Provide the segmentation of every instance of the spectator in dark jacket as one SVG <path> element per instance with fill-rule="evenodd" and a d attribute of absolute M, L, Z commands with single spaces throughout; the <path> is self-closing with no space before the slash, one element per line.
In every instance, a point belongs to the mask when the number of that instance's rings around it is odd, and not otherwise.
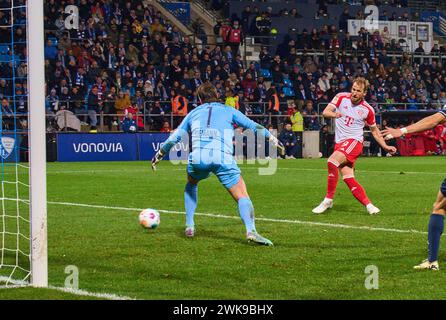
<path fill-rule="evenodd" d="M 88 100 L 87 104 L 88 114 L 90 122 L 90 132 L 97 132 L 97 114 L 100 110 L 102 103 L 99 99 L 98 94 L 98 88 L 97 86 L 93 86 L 88 96 Z"/>
<path fill-rule="evenodd" d="M 121 123 L 122 130 L 126 133 L 136 133 L 138 129 L 137 123 L 136 122 L 133 117 L 133 113 L 129 112 Z"/>
<path fill-rule="evenodd" d="M 297 150 L 297 138 L 295 134 L 292 130 L 292 127 L 290 123 L 286 123 L 284 130 L 281 132 L 278 139 L 285 147 L 286 153 L 285 158 L 288 159 L 295 159 L 295 155 Z"/>
<path fill-rule="evenodd" d="M 348 27 L 348 20 L 351 19 L 349 12 L 350 11 L 346 8 L 341 15 L 339 19 L 339 29 L 345 31 L 343 32 L 347 31 Z"/>

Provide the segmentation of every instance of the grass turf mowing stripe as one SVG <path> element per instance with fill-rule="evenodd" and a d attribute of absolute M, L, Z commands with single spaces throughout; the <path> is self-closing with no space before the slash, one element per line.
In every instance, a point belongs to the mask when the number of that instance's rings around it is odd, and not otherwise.
<path fill-rule="evenodd" d="M 397 233 L 426 234 L 428 233 L 424 231 L 401 229 L 385 228 L 377 227 L 361 226 L 357 226 L 341 224 L 335 224 L 318 222 L 295 220 L 282 219 L 260 218 L 256 218 L 256 221 L 262 221 L 282 223 L 292 224 L 296 224 L 327 227 L 333 228 L 354 229 L 358 230 L 377 231 Z M 86 204 L 65 202 L 56 202 L 48 201 L 47 204 L 57 205 L 72 206 L 92 208 L 105 209 L 115 210 L 130 211 L 141 211 L 145 208 L 137 208 L 119 207 L 99 205 Z M 230 216 L 221 214 L 203 213 L 195 213 L 195 215 L 211 217 L 215 218 L 232 219 L 241 219 L 237 216 Z M 183 215 L 186 213 L 181 211 L 163 210 L 157 210 L 162 213 L 179 214 Z"/>

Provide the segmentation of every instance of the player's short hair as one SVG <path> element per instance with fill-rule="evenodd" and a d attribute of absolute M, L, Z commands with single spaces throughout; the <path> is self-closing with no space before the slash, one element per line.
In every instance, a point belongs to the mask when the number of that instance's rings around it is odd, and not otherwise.
<path fill-rule="evenodd" d="M 355 83 L 360 85 L 363 86 L 364 90 L 365 93 L 369 88 L 370 85 L 368 80 L 363 77 L 358 77 L 354 79 L 353 84 L 355 84 Z"/>
<path fill-rule="evenodd" d="M 216 89 L 210 82 L 206 82 L 198 87 L 197 94 L 202 103 L 218 102 L 218 93 Z"/>

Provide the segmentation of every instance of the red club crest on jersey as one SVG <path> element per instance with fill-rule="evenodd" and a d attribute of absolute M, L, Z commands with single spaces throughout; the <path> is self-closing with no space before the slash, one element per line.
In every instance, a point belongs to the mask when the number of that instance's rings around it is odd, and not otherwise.
<path fill-rule="evenodd" d="M 361 118 L 362 116 L 363 118 L 364 112 L 363 110 L 359 110 L 358 113 L 358 114 Z"/>

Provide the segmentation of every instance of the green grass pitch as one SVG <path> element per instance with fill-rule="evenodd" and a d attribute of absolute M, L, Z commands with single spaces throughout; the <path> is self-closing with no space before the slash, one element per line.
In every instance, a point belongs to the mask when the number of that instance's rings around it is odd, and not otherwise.
<path fill-rule="evenodd" d="M 71 265 L 79 267 L 79 288 L 91 292 L 112 294 L 138 299 L 446 299 L 446 273 L 442 270 L 435 272 L 416 271 L 411 268 L 427 256 L 427 224 L 431 207 L 445 174 L 443 157 L 418 158 L 360 158 L 357 163 L 356 177 L 365 188 L 373 203 L 383 211 L 377 216 L 369 216 L 340 179 L 334 207 L 328 214 L 314 216 L 310 210 L 323 199 L 326 187 L 326 160 L 279 160 L 277 173 L 271 176 L 258 175 L 257 165 L 240 165 L 255 207 L 258 231 L 273 241 L 275 247 L 263 247 L 245 242 L 243 225 L 238 216 L 236 204 L 214 176 L 200 183 L 198 204 L 196 220 L 197 233 L 194 239 L 184 238 L 183 192 L 186 167 L 163 161 L 156 173 L 151 172 L 148 162 L 106 163 L 48 163 L 48 225 L 49 281 L 52 286 L 63 287 L 66 276 L 65 267 Z M 0 299 L 77 299 L 81 297 L 49 289 L 22 288 L 18 289 L 0 289 Z M 170 211 L 161 213 L 161 223 L 159 229 L 147 231 L 138 226 L 138 207 Z M 379 273 L 379 290 L 367 290 L 364 285 L 367 275 L 364 271 L 368 265 L 377 266 Z M 440 269 L 446 258 L 446 248 L 440 248 Z M 129 210 L 106 207 L 123 207 Z M 93 207 L 78 204 L 97 205 Z"/>

